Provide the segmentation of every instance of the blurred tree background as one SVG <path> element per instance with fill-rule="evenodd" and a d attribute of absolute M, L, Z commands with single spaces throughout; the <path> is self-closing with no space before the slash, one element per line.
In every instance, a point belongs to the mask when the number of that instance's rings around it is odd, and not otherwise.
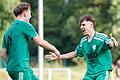
<path fill-rule="evenodd" d="M 113 35 L 118 41 L 120 43 L 120 1 L 118 0 L 44 0 L 44 39 L 56 46 L 60 51 L 62 54 L 74 50 L 79 42 L 79 41 L 83 36 L 80 30 L 79 20 L 81 16 L 86 15 L 84 14 L 89 14 L 94 16 L 96 20 L 96 28 L 95 26 L 96 31 L 106 33 L 104 34 L 109 35 L 111 32 Z M 15 18 L 12 12 L 13 7 L 19 2 L 21 1 L 25 1 L 30 3 L 32 8 L 32 17 L 30 22 L 32 23 L 35 28 L 37 32 L 38 28 L 38 0 L 11 0 L 13 1 L 7 0 L 0 0 L 0 47 L 1 45 L 2 39 L 4 34 L 6 30 L 9 26 L 10 24 Z M 36 44 L 32 41 L 30 41 L 30 50 L 31 56 L 35 57 L 35 62 L 37 59 L 37 48 Z M 112 52 L 113 58 L 113 62 L 116 62 L 117 59 L 120 58 L 120 47 L 116 48 L 118 49 L 113 49 Z M 45 54 L 49 53 L 47 52 L 49 51 L 45 50 Z M 72 60 L 69 61 L 72 62 Z"/>
<path fill-rule="evenodd" d="M 13 19 L 14 18 L 12 12 L 11 8 L 12 9 L 13 9 L 13 5 L 19 2 L 18 0 L 11 1 L 7 0 L 0 0 L 0 47 L 1 45 L 1 44 L 3 36 L 4 33 Z"/>
<path fill-rule="evenodd" d="M 44 35 L 46 40 L 49 41 L 55 45 L 61 52 L 61 53 L 65 53 L 74 50 L 79 42 L 79 41 L 83 35 L 82 34 L 80 30 L 79 19 L 82 16 L 86 14 L 89 14 L 94 16 L 96 20 L 96 25 L 95 27 L 96 31 L 106 33 L 104 34 L 109 35 L 111 32 L 113 35 L 118 41 L 120 43 L 120 6 L 120 1 L 118 0 L 58 0 L 44 0 Z M 113 49 L 112 52 L 113 58 L 113 62 L 116 62 L 117 59 L 120 58 L 120 47 L 116 48 L 118 49 Z"/>

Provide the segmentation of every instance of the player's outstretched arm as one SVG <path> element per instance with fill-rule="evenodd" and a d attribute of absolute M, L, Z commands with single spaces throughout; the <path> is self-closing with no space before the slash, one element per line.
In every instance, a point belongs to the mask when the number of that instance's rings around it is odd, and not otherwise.
<path fill-rule="evenodd" d="M 77 56 L 75 52 L 76 51 L 74 51 L 64 54 L 60 55 L 60 57 L 58 57 L 52 52 L 50 52 L 50 55 L 45 55 L 45 57 L 48 61 L 52 60 L 56 60 L 69 59 L 73 58 Z"/>
<path fill-rule="evenodd" d="M 59 58 L 60 54 L 60 53 L 55 46 L 54 46 L 45 40 L 41 39 L 40 36 L 37 36 L 32 39 L 38 44 L 38 45 L 51 51 L 57 55 Z"/>
<path fill-rule="evenodd" d="M 113 48 L 118 47 L 118 43 L 116 39 L 111 35 L 113 34 L 111 34 L 109 35 L 111 40 L 109 42 L 109 47 Z"/>

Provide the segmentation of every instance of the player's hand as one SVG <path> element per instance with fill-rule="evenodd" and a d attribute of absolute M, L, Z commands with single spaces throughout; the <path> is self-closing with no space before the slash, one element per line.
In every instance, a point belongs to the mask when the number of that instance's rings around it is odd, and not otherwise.
<path fill-rule="evenodd" d="M 59 58 L 55 53 L 51 52 L 50 53 L 49 51 L 50 55 L 45 55 L 45 58 L 47 61 L 58 60 Z"/>
<path fill-rule="evenodd" d="M 116 39 L 112 36 L 112 34 L 109 35 L 109 36 L 111 40 L 110 43 L 113 47 L 118 47 L 118 43 Z"/>
<path fill-rule="evenodd" d="M 55 53 L 57 57 L 60 58 L 60 52 L 56 49 L 54 53 L 54 55 Z M 50 54 L 53 54 L 53 52 L 50 52 Z"/>

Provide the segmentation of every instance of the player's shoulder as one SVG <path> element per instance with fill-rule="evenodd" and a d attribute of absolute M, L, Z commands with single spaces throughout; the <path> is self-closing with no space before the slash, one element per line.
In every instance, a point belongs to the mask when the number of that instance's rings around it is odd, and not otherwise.
<path fill-rule="evenodd" d="M 103 33 L 96 32 L 96 37 L 107 37 L 107 35 Z"/>
<path fill-rule="evenodd" d="M 81 43 L 85 42 L 86 40 L 87 42 L 87 36 L 86 36 L 81 39 Z"/>
<path fill-rule="evenodd" d="M 103 40 L 107 37 L 109 37 L 105 34 L 103 33 L 96 32 L 95 38 Z"/>
<path fill-rule="evenodd" d="M 29 22 L 20 20 L 16 20 L 16 23 L 18 23 L 24 26 L 32 26 Z"/>

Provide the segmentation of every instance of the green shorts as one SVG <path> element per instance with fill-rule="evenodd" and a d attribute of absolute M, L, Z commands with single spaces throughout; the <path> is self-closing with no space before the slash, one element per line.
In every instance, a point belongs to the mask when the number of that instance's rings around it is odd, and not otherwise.
<path fill-rule="evenodd" d="M 85 80 L 110 80 L 110 71 L 104 71 L 94 74 L 85 74 L 84 78 L 82 79 Z"/>
<path fill-rule="evenodd" d="M 8 71 L 9 76 L 13 79 L 11 80 L 38 80 L 38 78 L 34 75 L 32 70 L 31 69 L 27 69 L 23 72 L 19 72 L 13 71 Z"/>

